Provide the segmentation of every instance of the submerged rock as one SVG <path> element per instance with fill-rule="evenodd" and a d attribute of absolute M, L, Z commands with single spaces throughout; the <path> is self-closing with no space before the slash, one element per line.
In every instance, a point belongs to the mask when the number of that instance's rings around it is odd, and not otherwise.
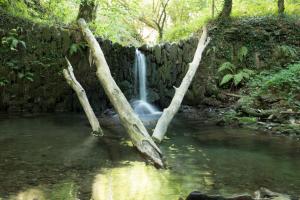
<path fill-rule="evenodd" d="M 277 193 L 270 190 L 266 188 L 260 188 L 258 191 L 254 192 L 255 197 L 253 198 L 256 199 L 273 200 L 288 200 L 299 199 L 299 196 L 298 198 L 296 197 L 292 197 L 288 195 L 284 194 Z"/>
<path fill-rule="evenodd" d="M 228 197 L 221 196 L 217 195 L 210 195 L 204 194 L 200 192 L 196 191 L 190 193 L 186 199 L 187 200 L 296 200 L 300 199 L 299 197 L 292 197 L 288 195 L 284 194 L 277 193 L 270 190 L 266 188 L 260 188 L 259 190 L 254 192 L 254 197 L 248 194 L 236 195 Z"/>
<path fill-rule="evenodd" d="M 253 200 L 253 198 L 249 195 L 247 194 L 243 195 L 239 195 L 230 197 L 216 196 L 212 195 L 212 196 L 205 194 L 204 194 L 200 192 L 195 191 L 191 193 L 190 193 L 186 200 Z"/>

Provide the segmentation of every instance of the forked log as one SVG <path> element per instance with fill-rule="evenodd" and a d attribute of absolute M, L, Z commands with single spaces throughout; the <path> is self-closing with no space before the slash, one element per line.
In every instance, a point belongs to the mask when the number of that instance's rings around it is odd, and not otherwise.
<path fill-rule="evenodd" d="M 210 39 L 207 35 L 207 28 L 205 27 L 204 26 L 202 35 L 198 43 L 198 45 L 192 62 L 190 63 L 189 64 L 189 68 L 179 87 L 179 88 L 174 87 L 175 89 L 175 94 L 168 108 L 165 108 L 161 116 L 158 121 L 153 134 L 152 136 L 156 141 L 161 142 L 164 136 L 171 121 L 179 109 L 183 99 L 191 83 L 200 63 L 202 56 L 202 54 L 204 50 L 208 44 L 210 40 Z"/>
<path fill-rule="evenodd" d="M 95 115 L 94 111 L 93 111 L 89 102 L 85 91 L 81 85 L 77 80 L 73 72 L 73 68 L 71 64 L 67 58 L 65 58 L 67 62 L 68 66 L 66 69 L 63 69 L 63 73 L 65 78 L 67 82 L 76 93 L 79 100 L 85 113 L 92 128 L 94 136 L 95 135 L 103 135 L 103 132 L 100 125 L 98 120 L 96 116 Z"/>
<path fill-rule="evenodd" d="M 96 74 L 105 92 L 109 99 L 119 116 L 121 123 L 126 130 L 130 137 L 133 143 L 141 153 L 148 156 L 151 160 L 159 166 L 163 168 L 163 163 L 161 157 L 161 152 L 148 133 L 142 122 L 139 118 L 134 112 L 124 95 L 114 80 L 110 72 L 110 70 L 99 44 L 83 19 L 79 19 L 78 24 L 88 45 L 91 50 L 94 62 L 96 66 L 97 70 Z"/>

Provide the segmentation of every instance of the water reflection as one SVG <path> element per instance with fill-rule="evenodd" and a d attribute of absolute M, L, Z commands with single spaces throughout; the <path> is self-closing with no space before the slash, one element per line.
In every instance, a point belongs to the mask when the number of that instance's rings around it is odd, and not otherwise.
<path fill-rule="evenodd" d="M 35 188 L 30 188 L 32 189 L 28 189 L 19 193 L 16 198 L 12 198 L 12 199 L 21 200 L 46 200 L 44 193 L 40 190 Z"/>
<path fill-rule="evenodd" d="M 9 118 L 0 122 L 0 199 L 30 200 L 34 198 L 54 200 L 94 199 L 113 200 L 177 200 L 194 190 L 209 193 L 227 195 L 247 192 L 251 193 L 261 187 L 267 187 L 274 191 L 296 195 L 300 195 L 300 142 L 285 138 L 254 135 L 249 131 L 241 129 L 227 129 L 215 127 L 205 127 L 198 121 L 190 123 L 181 119 L 171 125 L 168 134 L 169 140 L 164 140 L 160 147 L 167 160 L 169 168 L 168 170 L 159 170 L 144 164 L 142 157 L 132 148 L 132 144 L 124 136 L 124 130 L 115 125 L 106 131 L 107 136 L 99 139 L 92 137 L 88 134 L 90 130 L 83 116 L 65 115 L 60 116 L 52 115 L 38 118 Z"/>
<path fill-rule="evenodd" d="M 91 153 L 97 144 L 98 138 L 92 136 L 88 136 L 82 143 L 77 145 L 73 147 L 65 153 L 64 158 L 64 165 L 67 166 L 72 166 L 77 163 L 91 155 Z"/>
<path fill-rule="evenodd" d="M 178 196 L 175 191 L 170 191 L 169 186 L 171 184 L 170 179 L 170 170 L 158 170 L 151 166 L 149 166 L 142 162 L 132 162 L 123 166 L 110 169 L 106 169 L 96 176 L 92 188 L 92 200 L 130 200 L 137 199 L 141 200 L 160 199 L 166 199 L 165 196 L 169 197 L 168 199 L 176 199 Z M 174 198 L 170 198 L 171 194 Z M 163 187 L 166 190 L 162 190 Z"/>
<path fill-rule="evenodd" d="M 143 162 L 130 162 L 121 166 L 102 170 L 99 174 L 95 176 L 94 182 L 92 186 L 92 199 L 97 200 L 164 200 L 168 199 L 173 200 L 178 200 L 179 198 L 184 196 L 194 189 L 204 188 L 209 189 L 214 183 L 211 173 L 207 170 L 204 170 L 200 167 L 194 171 L 186 172 L 188 171 L 180 171 L 184 174 L 190 173 L 189 178 L 183 178 L 183 176 L 176 174 L 171 170 L 158 170 L 151 165 L 147 165 Z"/>

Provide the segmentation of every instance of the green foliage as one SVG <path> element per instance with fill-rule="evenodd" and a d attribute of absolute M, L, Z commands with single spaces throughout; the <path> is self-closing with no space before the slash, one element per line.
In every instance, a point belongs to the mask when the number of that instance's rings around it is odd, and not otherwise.
<path fill-rule="evenodd" d="M 48 198 L 50 199 L 71 200 L 78 199 L 77 196 L 78 187 L 71 181 L 67 181 L 69 182 L 55 184 L 52 189 Z"/>
<path fill-rule="evenodd" d="M 253 91 L 253 95 L 258 96 L 271 95 L 275 98 L 280 98 L 286 100 L 290 106 L 297 106 L 300 110 L 300 84 L 299 86 L 300 80 L 300 63 L 296 63 L 294 64 L 290 64 L 287 68 L 276 71 L 264 71 L 256 76 L 248 83 L 248 87 Z"/>
<path fill-rule="evenodd" d="M 167 25 L 164 38 L 166 41 L 177 41 L 181 39 L 184 39 L 190 36 L 194 33 L 198 31 L 210 18 L 210 3 L 205 0 L 172 0 L 169 5 L 167 9 L 169 17 L 173 23 Z"/>
<path fill-rule="evenodd" d="M 11 14 L 20 17 L 28 19 L 35 22 L 48 24 L 49 25 L 67 23 L 73 22 L 76 18 L 80 0 L 52 0 L 48 1 L 16 0 L 0 0 L 0 6 Z"/>
<path fill-rule="evenodd" d="M 234 82 L 235 87 L 236 86 L 240 83 L 241 83 L 242 80 L 248 76 L 249 78 L 249 75 L 248 74 L 241 71 L 241 72 L 238 73 L 234 75 L 234 80 L 233 78 Z M 246 76 L 243 75 L 246 74 Z"/>
<path fill-rule="evenodd" d="M 18 78 L 22 80 L 26 80 L 32 82 L 34 81 L 34 75 L 29 67 L 25 67 L 21 65 L 18 61 L 14 60 L 10 60 L 6 62 L 6 66 L 10 72 L 17 75 L 17 79 Z"/>
<path fill-rule="evenodd" d="M 17 59 L 15 57 L 22 49 L 19 47 L 23 47 L 23 50 L 27 49 L 26 48 L 26 44 L 22 39 L 21 41 L 19 32 L 23 31 L 19 28 L 14 28 L 9 31 L 1 40 L 1 53 L 3 53 L 11 56 L 4 59 L 2 64 L 4 69 L 0 69 L 0 70 L 8 72 L 8 74 L 15 75 L 15 77 L 21 80 L 23 80 L 33 82 L 34 78 L 34 74 L 31 71 L 30 66 L 26 66 Z M 7 77 L 0 77 L 0 86 L 4 86 L 8 84 L 9 82 L 9 78 Z"/>
<path fill-rule="evenodd" d="M 257 122 L 258 121 L 256 117 L 238 117 L 238 119 L 239 123 L 246 124 L 253 124 Z"/>
<path fill-rule="evenodd" d="M 7 85 L 9 82 L 6 78 L 2 77 L 0 77 L 0 87 L 3 86 Z"/>
<path fill-rule="evenodd" d="M 155 5 L 160 5 L 161 0 L 149 0 L 147 1 L 141 0 L 119 1 L 95 0 L 98 5 L 97 19 L 91 23 L 94 32 L 98 35 L 116 42 L 123 44 L 140 45 L 153 29 L 153 24 L 151 21 L 152 27 L 140 21 L 144 17 L 151 19 L 158 14 L 151 11 Z M 0 0 L 0 7 L 4 9 L 13 15 L 28 19 L 32 21 L 49 25 L 64 24 L 71 24 L 75 22 L 78 12 L 81 0 L 45 0 L 41 1 L 27 0 Z M 164 31 L 164 40 L 169 41 L 177 41 L 188 37 L 201 28 L 208 20 L 212 19 L 212 1 L 202 0 L 171 0 L 167 7 L 167 12 L 166 25 Z M 234 0 L 232 16 L 260 16 L 274 14 L 277 12 L 277 3 L 273 0 Z M 292 0 L 286 0 L 285 10 L 287 14 L 292 14 L 299 18 L 300 8 L 299 2 Z M 215 13 L 214 17 L 217 17 L 222 8 L 223 0 L 215 0 Z"/>
<path fill-rule="evenodd" d="M 234 16 L 254 16 L 252 15 L 259 16 L 277 14 L 277 0 L 262 0 L 264 1 L 258 0 L 235 0 L 234 2 L 232 14 Z M 292 15 L 300 13 L 300 6 L 299 1 L 291 0 L 285 0 L 285 13 Z"/>
<path fill-rule="evenodd" d="M 242 46 L 238 51 L 238 58 L 241 63 L 247 55 L 248 53 L 248 48 L 244 46 Z"/>
<path fill-rule="evenodd" d="M 229 72 L 234 73 L 234 72 L 236 68 L 234 67 L 236 66 L 229 62 L 224 62 L 218 70 L 218 72 L 231 71 Z"/>
<path fill-rule="evenodd" d="M 208 55 L 212 53 L 214 53 L 215 54 L 217 50 L 217 47 L 215 46 L 213 46 L 206 51 L 206 55 Z"/>
<path fill-rule="evenodd" d="M 233 72 L 233 74 L 229 73 L 223 76 L 222 81 L 220 83 L 221 87 L 222 86 L 232 81 L 233 81 L 234 85 L 237 86 L 243 81 L 245 81 L 249 79 L 252 74 L 254 74 L 254 71 L 252 70 L 247 69 L 243 69 L 234 74 Z"/>
<path fill-rule="evenodd" d="M 192 36 L 192 34 L 196 32 L 208 21 L 209 17 L 204 17 L 202 18 L 197 18 L 190 21 L 186 21 L 189 23 L 185 23 L 175 24 L 167 28 L 165 33 L 164 40 L 167 41 L 177 41 L 188 38 L 188 37 Z"/>
<path fill-rule="evenodd" d="M 9 33 L 8 32 L 8 36 L 2 38 L 1 42 L 4 47 L 9 47 L 9 49 L 13 51 L 17 51 L 17 48 L 19 44 L 23 46 L 25 49 L 26 47 L 26 45 L 24 41 L 20 40 L 17 32 L 17 29 L 11 29 Z"/>
<path fill-rule="evenodd" d="M 140 0 L 134 0 L 126 2 L 117 1 L 113 1 L 109 2 L 105 0 L 98 0 L 99 5 L 97 17 L 95 21 L 90 23 L 91 27 L 97 35 L 102 36 L 103 38 L 111 40 L 113 42 L 117 42 L 124 45 L 130 45 L 139 46 L 142 42 L 141 36 L 138 34 L 142 26 L 138 19 L 139 15 L 139 11 L 144 9 L 140 9 Z"/>
<path fill-rule="evenodd" d="M 35 81 L 34 80 L 33 77 L 34 79 L 34 74 L 29 71 L 21 71 L 19 72 L 18 73 L 18 78 L 30 81 L 31 82 Z"/>
<path fill-rule="evenodd" d="M 295 64 L 289 65 L 287 69 L 280 70 L 279 72 L 271 76 L 268 76 L 267 81 L 265 76 L 265 80 L 263 86 L 262 84 L 262 89 L 267 90 L 269 89 L 273 91 L 285 91 L 289 93 L 300 93 L 300 84 L 299 86 L 300 80 L 300 63 Z"/>
<path fill-rule="evenodd" d="M 279 45 L 278 47 L 277 45 L 277 50 L 279 53 L 280 54 L 286 57 L 296 57 L 297 54 L 295 49 L 293 47 L 286 45 Z"/>
<path fill-rule="evenodd" d="M 223 78 L 220 84 L 221 86 L 231 81 L 232 79 L 233 81 L 234 75 L 230 74 L 226 74 Z"/>
<path fill-rule="evenodd" d="M 83 43 L 72 43 L 69 48 L 69 51 L 68 51 L 71 56 L 79 52 L 82 53 L 82 51 L 85 47 L 86 45 Z"/>
<path fill-rule="evenodd" d="M 254 74 L 254 71 L 249 69 L 242 69 L 242 70 L 238 72 L 238 73 L 234 75 L 234 82 L 235 86 L 236 86 L 244 80 L 248 80 L 250 77 L 250 76 Z"/>
<path fill-rule="evenodd" d="M 250 76 L 254 74 L 254 71 L 246 68 L 239 68 L 230 62 L 224 62 L 218 69 L 218 73 L 222 74 L 224 75 L 220 83 L 220 86 L 227 85 L 231 82 L 235 85 L 233 86 L 237 86 L 244 81 L 248 80 L 250 77 Z M 242 62 L 246 57 L 248 53 L 248 48 L 244 46 L 243 46 L 238 50 L 238 54 L 237 56 L 239 61 Z"/>
<path fill-rule="evenodd" d="M 165 35 L 165 39 L 169 41 L 177 41 L 185 38 L 189 36 L 193 33 L 200 29 L 208 20 L 212 19 L 211 6 L 211 1 L 184 0 L 173 0 L 168 9 L 168 13 L 170 16 L 172 22 L 167 28 Z M 277 1 L 271 0 L 234 0 L 232 12 L 233 17 L 260 16 L 273 15 L 277 15 Z M 285 13 L 291 15 L 295 15 L 299 20 L 300 6 L 299 1 L 291 0 L 285 0 Z M 215 17 L 218 15 L 222 8 L 224 0 L 215 0 Z"/>

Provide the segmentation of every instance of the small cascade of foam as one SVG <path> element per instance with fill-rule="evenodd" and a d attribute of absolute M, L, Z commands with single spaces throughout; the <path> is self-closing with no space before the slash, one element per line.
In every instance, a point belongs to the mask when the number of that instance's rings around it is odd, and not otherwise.
<path fill-rule="evenodd" d="M 156 108 L 154 106 L 147 102 L 147 97 L 146 78 L 147 68 L 145 55 L 142 53 L 137 49 L 136 52 L 135 62 L 134 64 L 135 84 L 136 93 L 138 93 L 138 95 L 139 99 L 134 101 L 133 101 L 132 105 L 135 112 L 140 116 L 158 115 L 162 113 Z"/>

